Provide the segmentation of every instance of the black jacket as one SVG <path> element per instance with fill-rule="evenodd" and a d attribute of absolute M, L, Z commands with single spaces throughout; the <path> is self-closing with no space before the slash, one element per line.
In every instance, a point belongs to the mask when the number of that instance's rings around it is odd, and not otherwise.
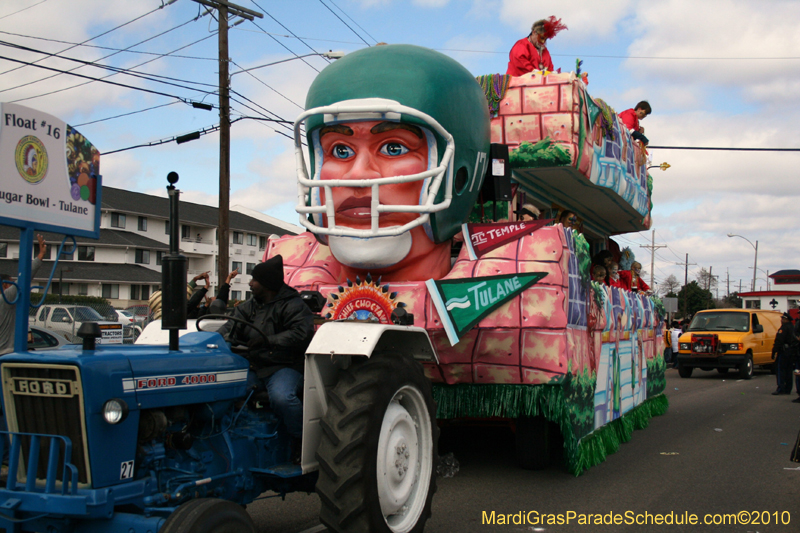
<path fill-rule="evenodd" d="M 259 347 L 251 351 L 248 357 L 259 378 L 267 377 L 279 369 L 286 367 L 293 368 L 302 373 L 303 369 L 305 352 L 314 334 L 314 322 L 313 315 L 296 290 L 285 284 L 278 291 L 274 299 L 267 303 L 261 303 L 252 297 L 235 308 L 233 316 L 253 324 L 267 335 L 269 347 Z M 218 331 L 224 336 L 228 335 L 231 340 L 246 344 L 252 340 L 258 341 L 263 337 L 251 328 L 229 321 Z"/>
<path fill-rule="evenodd" d="M 772 352 L 774 354 L 790 350 L 794 350 L 797 344 L 797 340 L 794 334 L 794 329 L 791 323 L 782 324 L 776 335 Z"/>

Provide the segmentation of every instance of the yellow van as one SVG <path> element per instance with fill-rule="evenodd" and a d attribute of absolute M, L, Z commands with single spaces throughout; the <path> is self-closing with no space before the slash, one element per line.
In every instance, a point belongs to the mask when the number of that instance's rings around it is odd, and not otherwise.
<path fill-rule="evenodd" d="M 781 315 L 780 311 L 740 309 L 717 309 L 697 312 L 685 333 L 680 336 L 677 358 L 679 374 L 682 378 L 690 378 L 695 367 L 708 371 L 715 369 L 723 375 L 731 369 L 737 369 L 741 378 L 748 379 L 752 378 L 754 365 L 765 366 L 773 366 L 772 350 L 777 332 L 781 325 Z"/>

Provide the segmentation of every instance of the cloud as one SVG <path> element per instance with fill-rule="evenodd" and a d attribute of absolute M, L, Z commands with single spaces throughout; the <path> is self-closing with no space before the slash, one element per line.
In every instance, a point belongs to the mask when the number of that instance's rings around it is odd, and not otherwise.
<path fill-rule="evenodd" d="M 669 0 L 661 2 L 636 5 L 636 17 L 633 25 L 638 31 L 638 37 L 631 42 L 627 52 L 632 56 L 648 57 L 699 58 L 678 60 L 630 59 L 624 65 L 640 78 L 656 78 L 661 81 L 668 80 L 671 85 L 684 84 L 694 87 L 703 83 L 740 88 L 741 96 L 750 101 L 768 103 L 786 103 L 787 99 L 796 100 L 800 77 L 796 60 L 767 59 L 771 58 L 800 56 L 800 3 L 777 0 L 764 0 L 756 3 L 737 0 L 708 0 L 701 2 L 690 0 Z"/>
<path fill-rule="evenodd" d="M 587 2 L 583 0 L 541 0 L 535 3 L 528 0 L 503 0 L 500 10 L 500 20 L 519 31 L 521 37 L 527 36 L 534 21 L 554 15 L 567 25 L 568 30 L 560 33 L 557 38 L 560 42 L 583 42 L 592 40 L 598 37 L 607 38 L 615 33 L 621 20 L 632 15 L 632 9 L 635 4 L 632 0 L 606 0 L 602 2 Z"/>

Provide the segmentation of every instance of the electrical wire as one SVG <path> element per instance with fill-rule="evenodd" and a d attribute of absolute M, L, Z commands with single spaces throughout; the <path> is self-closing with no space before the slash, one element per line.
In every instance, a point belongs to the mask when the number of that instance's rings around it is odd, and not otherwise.
<path fill-rule="evenodd" d="M 240 68 L 242 72 L 244 72 L 260 83 L 291 103 L 302 110 L 305 110 L 305 108 L 280 92 L 259 78 L 250 71 L 245 69 L 237 63 L 231 60 L 230 62 Z"/>
<path fill-rule="evenodd" d="M 289 38 L 296 39 L 302 39 L 310 41 L 314 41 L 332 43 L 342 44 L 359 45 L 364 44 L 360 42 L 347 41 L 324 39 L 317 38 L 311 37 L 294 37 L 291 35 L 281 34 L 263 31 L 264 30 L 256 30 L 245 28 L 237 28 L 238 31 L 250 32 L 255 33 L 264 34 L 277 37 Z"/>
<path fill-rule="evenodd" d="M 378 43 L 378 40 L 376 39 L 371 35 L 362 27 L 351 17 L 339 6 L 332 0 L 327 0 L 332 4 L 338 9 L 350 20 L 369 37 L 377 43 Z"/>
<path fill-rule="evenodd" d="M 677 146 L 652 146 L 648 145 L 648 149 L 662 149 L 685 150 L 699 150 L 722 151 L 756 151 L 779 152 L 800 152 L 800 148 L 767 148 L 745 147 L 699 147 Z"/>
<path fill-rule="evenodd" d="M 165 7 L 163 4 L 162 5 L 146 13 L 106 31 L 99 34 L 73 46 L 68 47 L 56 53 L 63 53 L 83 44 L 87 43 L 110 33 L 128 25 L 154 13 Z M 16 68 L 9 70 L 0 73 L 1 76 L 24 67 L 16 67 Z M 41 61 L 45 58 L 43 58 L 37 61 Z"/>
<path fill-rule="evenodd" d="M 314 70 L 319 73 L 320 71 L 292 50 L 262 28 L 254 21 L 251 21 L 251 23 L 281 46 L 310 67 Z"/>
<path fill-rule="evenodd" d="M 109 117 L 99 119 L 92 121 L 79 124 L 70 125 L 75 128 L 79 127 L 93 124 L 106 121 L 124 117 L 144 112 L 163 107 L 174 105 L 180 102 L 175 101 L 143 109 Z"/>
<path fill-rule="evenodd" d="M 293 32 L 260 6 L 255 0 L 251 0 L 252 3 L 262 11 L 269 17 L 301 42 L 315 54 L 320 54 L 318 52 L 301 38 L 300 38 Z M 331 61 L 323 57 L 326 61 L 330 62 Z"/>
<path fill-rule="evenodd" d="M 318 1 L 324 6 L 338 19 L 349 29 L 360 39 L 368 46 L 370 45 L 363 37 L 350 26 L 337 14 L 326 4 L 321 0 Z"/>
<path fill-rule="evenodd" d="M 106 78 L 116 75 L 117 74 L 111 74 L 102 78 L 93 78 L 77 74 L 73 72 L 60 71 L 68 74 L 86 78 L 92 80 L 87 82 L 37 95 L 14 100 L 11 102 L 20 102 L 54 94 L 69 90 L 86 85 L 94 81 L 105 81 Z M 212 37 L 215 35 L 212 34 L 167 53 L 162 54 L 157 57 L 139 64 L 135 65 L 131 68 L 136 68 L 170 55 L 174 52 L 195 45 Z M 204 92 L 207 94 L 211 94 L 211 93 L 197 89 L 192 89 L 200 92 Z M 115 84 L 114 82 L 106 82 L 109 83 Z M 34 65 L 38 67 L 42 65 Z M 174 96 L 170 95 L 172 97 L 179 98 Z M 121 84 L 117 84 L 118 85 L 125 85 Z"/>
<path fill-rule="evenodd" d="M 102 78 L 96 78 L 72 72 L 65 71 L 51 67 L 36 64 L 29 62 L 3 56 L 0 56 L 0 59 L 22 64 L 28 66 L 69 74 L 69 75 L 90 80 L 89 83 L 95 81 L 108 84 L 166 97 L 173 98 L 185 103 L 190 103 L 190 101 L 182 97 L 170 94 L 116 82 L 106 80 Z M 27 98 L 12 101 L 16 102 L 38 97 L 43 95 Z"/>
<path fill-rule="evenodd" d="M 200 90 L 195 88 L 163 80 L 170 80 L 216 88 L 217 84 L 210 84 L 158 75 L 139 72 L 132 69 L 126 69 L 78 59 L 50 53 L 16 44 L 0 41 L 0 46 L 5 46 L 29 52 L 43 54 L 63 60 L 79 63 L 83 66 L 90 66 L 155 82 L 190 90 Z M 0 93 L 36 83 L 35 81 L 7 89 L 0 89 Z M 70 73 L 82 67 L 77 67 L 66 72 Z M 55 74 L 40 81 L 61 75 Z"/>
<path fill-rule="evenodd" d="M 31 8 L 39 5 L 49 0 L 41 0 L 41 1 L 35 4 L 28 6 L 6 15 L 0 17 L 0 20 L 7 18 L 14 15 Z"/>
<path fill-rule="evenodd" d="M 0 30 L 0 34 L 3 34 L 11 36 L 57 43 L 62 44 L 68 44 L 87 48 L 123 52 L 142 55 L 160 55 L 159 53 L 155 52 L 140 51 L 110 47 L 106 46 L 83 44 L 55 39 L 47 38 L 16 33 Z M 219 58 L 213 58 L 193 56 L 171 55 L 171 57 L 176 58 L 197 60 L 212 61 L 217 62 Z"/>

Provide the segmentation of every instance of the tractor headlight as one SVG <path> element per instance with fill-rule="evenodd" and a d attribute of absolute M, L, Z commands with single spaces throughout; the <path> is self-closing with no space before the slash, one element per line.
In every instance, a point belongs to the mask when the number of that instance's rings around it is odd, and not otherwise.
<path fill-rule="evenodd" d="M 106 401 L 103 407 L 103 415 L 106 422 L 113 425 L 124 421 L 128 414 L 128 407 L 125 401 L 120 399 L 113 399 Z"/>

